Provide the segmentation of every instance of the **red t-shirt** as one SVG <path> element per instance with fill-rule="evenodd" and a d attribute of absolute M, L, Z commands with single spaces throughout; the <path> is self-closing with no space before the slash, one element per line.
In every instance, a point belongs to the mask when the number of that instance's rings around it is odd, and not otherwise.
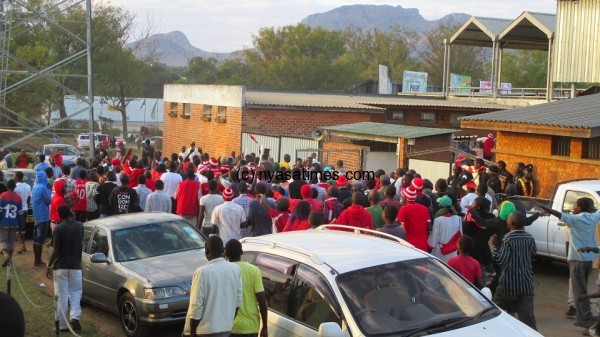
<path fill-rule="evenodd" d="M 457 256 L 453 257 L 448 260 L 448 265 L 455 270 L 473 284 L 475 284 L 475 280 L 482 275 L 481 267 L 479 262 L 470 256 L 457 255 Z"/>
<path fill-rule="evenodd" d="M 87 204 L 86 191 L 85 187 L 87 180 L 83 179 L 79 179 L 75 181 L 76 183 L 76 187 L 75 192 L 79 198 L 79 199 L 72 208 L 73 211 L 87 211 Z"/>
<path fill-rule="evenodd" d="M 493 149 L 495 145 L 495 143 L 494 139 L 490 138 L 488 138 L 484 141 L 483 148 L 483 155 L 486 156 L 493 156 L 492 148 Z"/>
<path fill-rule="evenodd" d="M 312 212 L 321 213 L 323 212 L 323 206 L 321 202 L 316 199 L 310 198 L 309 198 L 302 200 L 308 202 L 311 206 L 311 210 Z"/>
<path fill-rule="evenodd" d="M 276 226 L 278 232 L 283 232 L 285 227 L 291 216 L 289 212 L 282 212 L 275 222 L 275 226 Z"/>
<path fill-rule="evenodd" d="M 303 219 L 305 220 L 296 220 L 293 222 L 288 221 L 288 222 L 283 230 L 283 232 L 290 231 L 294 231 L 307 230 L 313 227 L 309 224 L 308 219 Z"/>
<path fill-rule="evenodd" d="M 147 178 L 145 182 L 146 187 L 152 191 L 153 193 L 155 190 L 155 181 Z"/>
<path fill-rule="evenodd" d="M 397 219 L 398 222 L 403 224 L 407 234 L 407 241 L 417 248 L 427 252 L 428 248 L 427 238 L 428 223 L 430 216 L 428 208 L 418 203 L 408 203 L 400 208 Z"/>
<path fill-rule="evenodd" d="M 179 184 L 173 198 L 177 201 L 176 214 L 180 215 L 184 215 L 199 216 L 199 200 L 198 195 L 200 188 L 200 183 L 194 180 L 187 179 L 183 181 Z"/>

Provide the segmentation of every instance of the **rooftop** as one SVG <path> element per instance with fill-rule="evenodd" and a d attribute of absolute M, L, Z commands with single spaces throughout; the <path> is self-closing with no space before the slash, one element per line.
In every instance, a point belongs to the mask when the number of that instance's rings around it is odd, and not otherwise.
<path fill-rule="evenodd" d="M 393 142 L 397 142 L 397 138 L 419 138 L 438 135 L 449 134 L 460 131 L 461 130 L 410 126 L 381 123 L 367 122 L 360 122 L 362 123 L 347 124 L 322 127 L 321 129 L 329 131 L 329 134 L 343 136 L 347 134 L 354 134 L 368 136 L 364 138 L 366 139 L 370 136 L 388 137 Z"/>
<path fill-rule="evenodd" d="M 257 91 L 249 90 L 246 93 L 246 106 L 253 107 L 265 106 L 270 107 L 315 108 L 337 110 L 351 110 L 375 113 L 381 113 L 385 111 L 385 107 L 393 106 L 412 107 L 434 107 L 472 109 L 479 109 L 500 110 L 508 108 L 505 105 L 482 103 L 470 101 L 453 99 L 449 100 L 445 99 L 413 97 L 408 97 L 384 95 L 359 95 L 294 92 Z"/>
<path fill-rule="evenodd" d="M 595 137 L 600 136 L 600 94 L 591 95 L 525 107 L 487 113 L 460 118 L 462 126 L 477 128 L 477 122 L 488 122 L 501 123 L 496 126 L 500 130 L 512 131 L 511 125 L 548 126 L 546 127 L 563 128 L 588 129 L 589 133 L 588 137 Z M 533 134 L 538 132 L 531 131 Z"/>

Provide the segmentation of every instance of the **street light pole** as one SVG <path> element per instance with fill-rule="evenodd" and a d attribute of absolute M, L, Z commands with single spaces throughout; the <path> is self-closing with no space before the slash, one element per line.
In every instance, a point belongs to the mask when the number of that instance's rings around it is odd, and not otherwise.
<path fill-rule="evenodd" d="M 92 64 L 92 43 L 91 18 L 92 14 L 91 5 L 91 0 L 86 0 L 86 22 L 87 30 L 86 34 L 87 42 L 87 65 L 88 93 L 89 115 L 88 128 L 89 126 L 90 151 L 89 156 L 90 160 L 94 158 L 95 143 L 94 126 L 94 113 L 93 109 L 94 97 L 93 89 Z"/>

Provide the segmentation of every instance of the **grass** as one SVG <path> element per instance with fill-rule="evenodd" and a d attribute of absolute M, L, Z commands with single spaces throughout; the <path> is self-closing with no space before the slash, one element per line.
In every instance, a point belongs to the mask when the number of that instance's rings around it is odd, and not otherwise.
<path fill-rule="evenodd" d="M 12 286 L 11 289 L 11 294 L 19 303 L 24 313 L 26 324 L 26 331 L 25 336 L 32 337 L 38 337 L 55 336 L 54 329 L 54 312 L 53 299 L 46 291 L 46 289 L 40 288 L 28 274 L 17 269 L 18 277 L 24 290 L 31 301 L 38 306 L 45 306 L 42 308 L 36 308 L 30 304 L 19 287 L 17 280 L 17 276 L 13 271 L 11 279 Z M 87 337 L 105 337 L 93 325 L 88 322 L 82 322 L 83 330 L 77 334 Z M 7 279 L 7 271 L 5 267 L 0 270 L 0 291 L 6 292 L 7 288 L 6 277 Z M 69 333 L 62 333 L 63 336 L 73 336 Z M 46 285 L 53 281 L 45 280 Z"/>

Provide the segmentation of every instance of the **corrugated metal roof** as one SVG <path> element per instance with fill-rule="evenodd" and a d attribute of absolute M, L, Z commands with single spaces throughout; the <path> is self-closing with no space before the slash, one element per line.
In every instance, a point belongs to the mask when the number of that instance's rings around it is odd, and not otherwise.
<path fill-rule="evenodd" d="M 576 98 L 541 104 L 532 106 L 481 114 L 460 118 L 460 120 L 471 121 L 484 121 L 510 123 L 538 125 L 561 127 L 584 128 L 593 128 L 600 127 L 600 94 L 595 94 Z"/>
<path fill-rule="evenodd" d="M 394 138 L 418 138 L 453 133 L 461 130 L 422 127 L 401 125 L 369 122 L 360 122 L 362 123 L 347 124 L 324 127 L 321 127 L 320 129 L 332 131 L 352 133 L 360 135 L 365 135 L 380 136 Z"/>
<path fill-rule="evenodd" d="M 505 29 L 499 36 L 499 40 L 502 48 L 517 49 L 523 49 L 548 50 L 549 40 L 553 36 L 555 28 L 556 15 L 544 13 L 534 13 L 525 11 L 508 26 Z"/>
<path fill-rule="evenodd" d="M 452 100 L 429 98 L 374 95 L 327 94 L 319 93 L 286 92 L 253 91 L 249 90 L 246 93 L 246 106 L 267 106 L 286 107 L 355 110 L 375 113 L 387 110 L 382 106 L 415 107 L 432 107 L 465 108 L 499 110 L 506 109 L 508 106 L 496 104 L 481 103 L 463 100 Z"/>
<path fill-rule="evenodd" d="M 451 44 L 464 45 L 473 45 L 478 46 L 491 47 L 494 41 L 505 28 L 511 24 L 514 21 L 510 19 L 499 18 L 477 17 L 473 16 L 462 25 L 454 35 L 450 38 L 449 43 Z"/>

